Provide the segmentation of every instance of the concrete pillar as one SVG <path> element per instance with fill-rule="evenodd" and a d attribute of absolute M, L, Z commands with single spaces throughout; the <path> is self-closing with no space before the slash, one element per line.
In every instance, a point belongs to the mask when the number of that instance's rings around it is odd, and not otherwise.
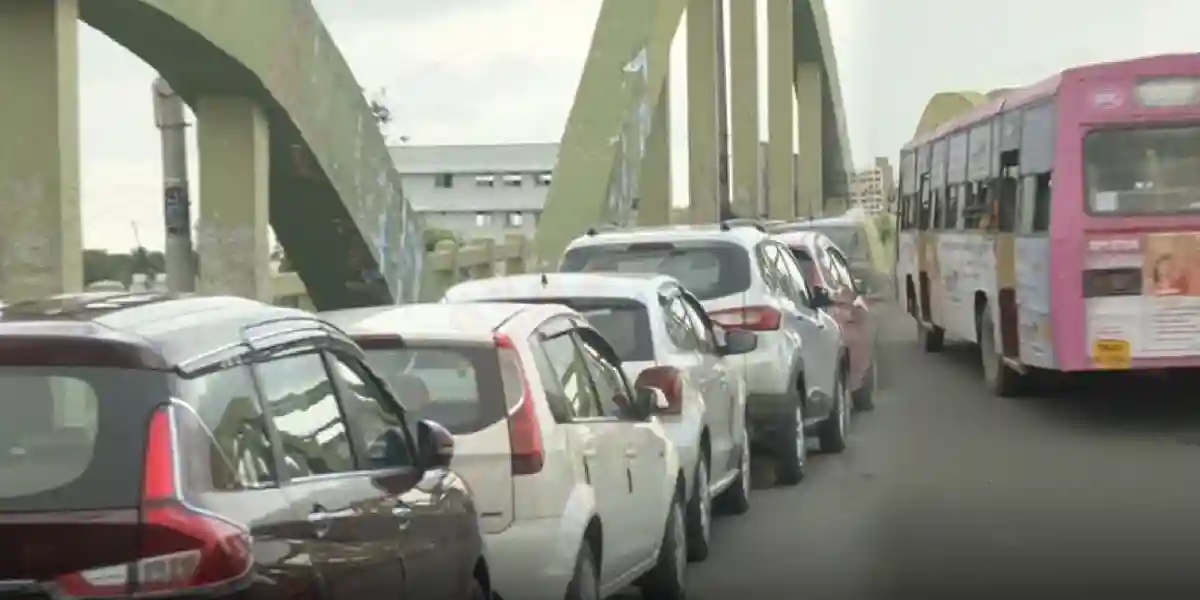
<path fill-rule="evenodd" d="M 801 216 L 818 216 L 825 213 L 825 201 L 823 155 L 823 135 L 822 92 L 823 82 L 821 65 L 815 63 L 801 63 L 796 65 L 795 82 L 795 89 L 797 101 L 799 169 L 797 173 L 797 184 Z"/>
<path fill-rule="evenodd" d="M 732 103 L 731 118 L 732 162 L 732 203 L 734 212 L 743 217 L 757 217 L 760 180 L 759 146 L 758 61 L 757 1 L 733 0 L 730 4 L 730 45 L 731 95 L 737 100 Z"/>
<path fill-rule="evenodd" d="M 770 218 L 790 221 L 795 218 L 793 195 L 794 181 L 793 125 L 794 121 L 793 52 L 794 26 L 791 0 L 776 0 L 768 2 L 768 120 L 769 138 L 768 160 L 769 166 L 768 213 Z"/>
<path fill-rule="evenodd" d="M 657 107 L 652 118 L 651 132 L 646 145 L 646 151 L 640 171 L 641 181 L 640 185 L 641 195 L 638 212 L 638 224 L 643 225 L 669 225 L 672 205 L 671 177 L 670 126 L 670 79 L 668 75 L 659 96 Z"/>
<path fill-rule="evenodd" d="M 689 215 L 692 223 L 712 223 L 718 219 L 719 172 L 718 118 L 717 77 L 717 36 L 724 33 L 717 30 L 717 0 L 690 0 L 687 11 L 687 33 L 689 157 Z"/>
<path fill-rule="evenodd" d="M 196 103 L 199 164 L 199 230 L 197 249 L 201 258 L 198 289 L 201 293 L 238 295 L 263 300 L 271 299 L 268 236 L 269 214 L 269 130 L 267 118 L 261 109 L 250 99 L 238 97 L 204 97 Z"/>
<path fill-rule="evenodd" d="M 78 6 L 76 0 L 0 0 L 0 205 L 0 298 L 8 301 L 81 290 L 83 281 L 79 178 L 79 109 L 77 32 Z"/>

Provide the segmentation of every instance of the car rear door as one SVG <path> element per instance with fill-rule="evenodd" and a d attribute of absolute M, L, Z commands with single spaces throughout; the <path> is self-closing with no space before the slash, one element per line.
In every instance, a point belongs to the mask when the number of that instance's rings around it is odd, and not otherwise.
<path fill-rule="evenodd" d="M 740 435 L 743 409 L 739 401 L 741 396 L 737 384 L 721 357 L 717 352 L 716 338 L 710 321 L 698 301 L 685 292 L 681 296 L 687 316 L 699 340 L 698 352 L 702 371 L 708 379 L 705 385 L 706 420 L 710 433 L 711 466 L 714 477 L 720 477 L 725 471 L 738 467 L 741 452 L 734 452 L 734 444 Z"/>
<path fill-rule="evenodd" d="M 410 528 L 417 520 L 403 500 L 413 490 L 420 475 L 410 470 L 399 470 L 393 475 L 362 468 L 370 459 L 350 431 L 340 400 L 321 353 L 312 347 L 270 357 L 254 365 L 269 419 L 278 440 L 283 491 L 309 523 L 304 535 L 312 551 L 308 559 L 321 571 L 327 600 L 352 600 L 379 595 L 394 598 L 412 598 L 408 574 L 421 572 L 417 567 L 428 560 L 433 540 Z"/>

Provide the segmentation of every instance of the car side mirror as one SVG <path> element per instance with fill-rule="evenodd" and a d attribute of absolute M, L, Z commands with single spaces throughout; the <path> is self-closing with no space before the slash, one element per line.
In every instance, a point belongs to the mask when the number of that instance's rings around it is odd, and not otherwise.
<path fill-rule="evenodd" d="M 635 397 L 632 404 L 634 414 L 629 415 L 639 420 L 646 420 L 655 414 L 661 413 L 669 408 L 669 403 L 663 391 L 655 387 L 645 386 L 640 386 L 635 389 Z"/>
<path fill-rule="evenodd" d="M 417 440 L 418 462 L 423 468 L 449 468 L 455 451 L 455 441 L 452 434 L 443 426 L 433 421 L 427 420 L 421 420 L 418 424 Z"/>
<path fill-rule="evenodd" d="M 821 309 L 830 307 L 834 304 L 833 300 L 827 289 L 821 286 L 816 286 L 812 288 L 811 307 L 814 309 Z"/>
<path fill-rule="evenodd" d="M 725 331 L 723 346 L 721 346 L 721 354 L 725 356 L 739 355 L 748 353 L 757 349 L 758 343 L 758 338 L 757 334 L 751 331 L 736 329 Z"/>
<path fill-rule="evenodd" d="M 855 277 L 853 280 L 853 287 L 855 292 L 860 294 L 864 294 L 869 291 L 869 287 L 867 282 L 864 278 L 860 277 Z"/>

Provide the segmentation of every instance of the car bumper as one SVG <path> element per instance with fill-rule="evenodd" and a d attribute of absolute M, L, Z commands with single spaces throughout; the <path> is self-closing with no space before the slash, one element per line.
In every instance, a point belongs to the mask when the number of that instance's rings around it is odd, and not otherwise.
<path fill-rule="evenodd" d="M 505 600 L 562 600 L 573 577 L 579 543 L 583 532 L 568 533 L 565 526 L 566 520 L 557 518 L 544 518 L 515 523 L 503 532 L 486 535 L 486 541 L 493 589 Z"/>

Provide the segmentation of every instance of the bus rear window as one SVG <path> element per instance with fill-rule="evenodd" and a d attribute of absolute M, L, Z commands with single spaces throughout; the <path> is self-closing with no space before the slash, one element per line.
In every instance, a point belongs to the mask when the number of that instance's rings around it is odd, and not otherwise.
<path fill-rule="evenodd" d="M 1087 201 L 1090 212 L 1100 215 L 1143 215 L 1200 212 L 1200 126 L 1184 126 L 1092 131 L 1085 137 L 1083 150 L 1085 167 Z"/>
<path fill-rule="evenodd" d="M 137 506 L 140 497 L 142 456 L 147 423 L 154 406 L 169 401 L 167 376 L 161 372 L 100 367 L 23 367 L 0 366 L 0 483 L 0 511 L 112 509 Z"/>

